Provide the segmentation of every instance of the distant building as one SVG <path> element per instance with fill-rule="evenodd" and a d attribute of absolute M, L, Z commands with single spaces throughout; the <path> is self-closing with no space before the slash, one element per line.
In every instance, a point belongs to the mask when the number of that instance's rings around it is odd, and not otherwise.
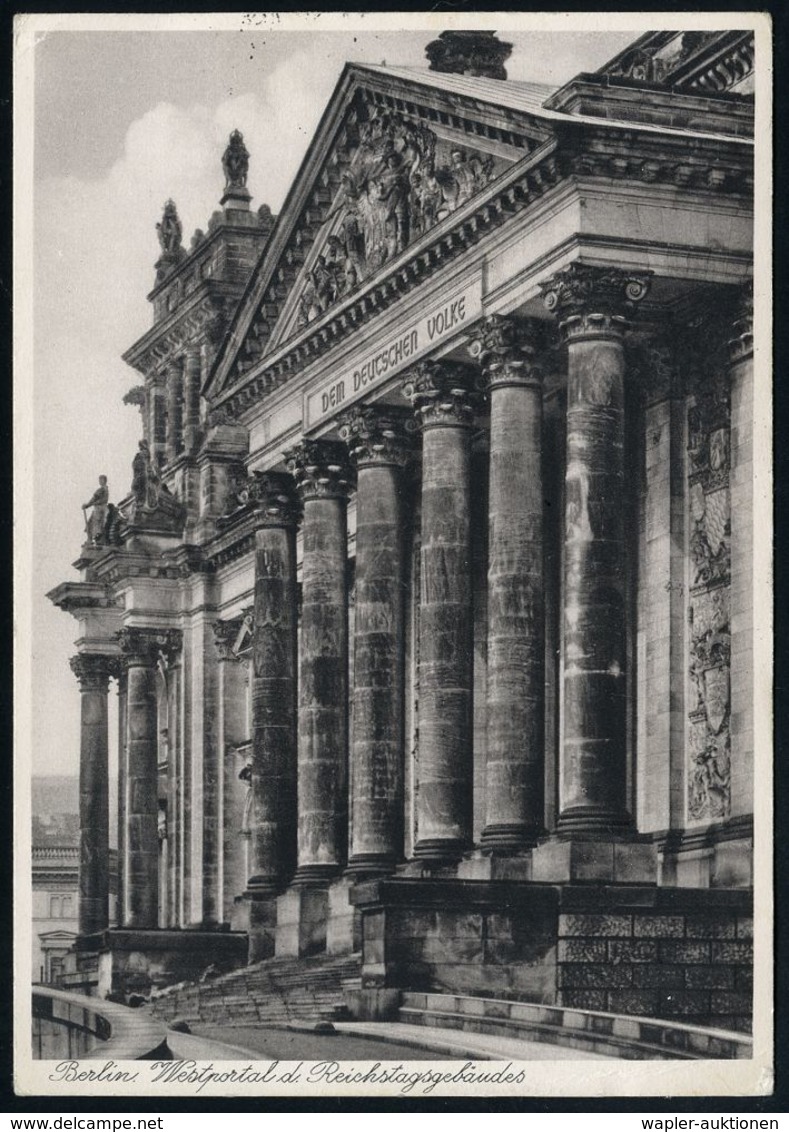
<path fill-rule="evenodd" d="M 59 983 L 63 970 L 64 961 L 76 938 L 78 926 L 78 901 L 79 831 L 78 780 L 76 776 L 34 777 L 32 785 L 32 810 L 33 960 L 32 972 L 34 981 L 50 984 Z"/>
<path fill-rule="evenodd" d="M 79 827 L 79 784 L 76 776 L 39 776 L 32 780 L 32 916 L 33 922 L 32 945 L 32 976 L 34 982 L 58 985 L 63 977 L 66 956 L 72 948 L 78 933 L 80 832 Z M 115 922 L 115 883 L 111 881 L 107 915 Z M 117 873 L 116 850 L 109 850 L 112 878 Z"/>

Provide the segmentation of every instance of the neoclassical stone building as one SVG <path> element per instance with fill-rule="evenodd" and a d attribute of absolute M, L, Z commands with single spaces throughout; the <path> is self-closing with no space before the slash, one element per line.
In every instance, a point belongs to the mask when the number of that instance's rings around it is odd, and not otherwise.
<path fill-rule="evenodd" d="M 222 207 L 185 250 L 175 204 L 168 202 L 160 225 L 152 327 L 124 356 L 140 377 L 126 398 L 142 412 L 131 492 L 115 506 L 97 492 L 78 576 L 49 595 L 80 622 L 74 667 L 82 695 L 82 824 L 79 963 L 98 972 L 100 990 L 150 989 L 217 964 L 360 950 L 367 1010 L 398 988 L 430 988 L 748 1027 L 753 800 L 752 351 L 753 34 L 744 31 L 645 34 L 606 66 L 554 90 L 505 78 L 509 46 L 490 33 L 446 33 L 428 47 L 429 69 L 347 64 L 280 214 L 251 209 L 244 138 L 234 132 L 225 151 Z M 119 692 L 119 928 L 107 929 L 107 701 L 110 678 Z"/>

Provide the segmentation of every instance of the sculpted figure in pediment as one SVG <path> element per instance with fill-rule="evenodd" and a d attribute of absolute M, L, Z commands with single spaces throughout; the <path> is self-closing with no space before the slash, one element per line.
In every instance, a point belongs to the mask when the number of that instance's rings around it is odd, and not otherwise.
<path fill-rule="evenodd" d="M 306 272 L 299 308 L 298 324 L 303 327 L 321 315 L 336 302 L 352 292 L 363 281 L 396 257 L 413 241 L 464 204 L 491 180 L 495 172 L 493 159 L 469 155 L 457 147 L 440 163 L 436 157 L 436 135 L 425 126 L 383 111 L 366 123 L 352 169 L 343 173 L 337 201 L 328 218 L 334 229 L 325 247 Z"/>

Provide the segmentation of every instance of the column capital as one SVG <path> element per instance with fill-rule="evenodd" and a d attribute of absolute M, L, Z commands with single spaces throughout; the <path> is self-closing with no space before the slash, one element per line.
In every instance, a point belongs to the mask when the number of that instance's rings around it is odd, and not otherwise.
<path fill-rule="evenodd" d="M 302 502 L 318 498 L 346 498 L 352 487 L 353 473 L 349 463 L 347 450 L 343 443 L 329 440 L 304 439 L 301 443 L 284 453 L 287 464 L 293 476 Z"/>
<path fill-rule="evenodd" d="M 244 500 L 254 511 L 257 527 L 295 527 L 301 518 L 301 509 L 293 478 L 289 473 L 270 471 L 255 471 L 248 477 L 242 493 Z"/>
<path fill-rule="evenodd" d="M 219 661 L 235 661 L 240 658 L 234 653 L 233 648 L 240 634 L 244 619 L 239 617 L 229 620 L 221 620 L 213 622 L 212 628 Z"/>
<path fill-rule="evenodd" d="M 78 680 L 82 691 L 92 691 L 107 692 L 109 679 L 119 675 L 120 667 L 119 657 L 102 654 L 79 653 L 69 659 L 70 666 Z"/>
<path fill-rule="evenodd" d="M 540 285 L 546 309 L 558 317 L 561 329 L 567 339 L 582 336 L 618 337 L 622 335 L 637 306 L 647 295 L 650 287 L 651 272 L 638 272 L 612 268 L 602 268 L 576 262 L 568 266 Z"/>
<path fill-rule="evenodd" d="M 386 465 L 402 467 L 406 464 L 411 453 L 411 436 L 416 430 L 416 423 L 408 410 L 401 410 L 388 406 L 355 405 L 340 420 L 340 435 L 348 448 L 351 461 L 359 468 L 374 465 Z"/>
<path fill-rule="evenodd" d="M 475 387 L 475 372 L 473 367 L 455 361 L 430 359 L 416 363 L 407 373 L 401 392 L 411 402 L 421 428 L 471 426 L 479 399 L 479 395 Z"/>
<path fill-rule="evenodd" d="M 732 334 L 727 343 L 730 363 L 736 363 L 753 356 L 753 292 L 751 284 L 746 284 L 741 290 L 737 299 L 732 326 Z"/>
<path fill-rule="evenodd" d="M 119 632 L 117 637 L 125 666 L 154 666 L 162 653 L 169 664 L 180 650 L 182 641 L 182 632 L 177 629 L 126 627 Z"/>
<path fill-rule="evenodd" d="M 478 360 L 482 368 L 481 387 L 488 389 L 505 386 L 541 386 L 542 373 L 536 358 L 540 341 L 543 335 L 543 327 L 539 320 L 533 319 L 520 320 L 508 315 L 494 314 L 484 319 L 472 340 L 469 350 L 471 356 Z"/>

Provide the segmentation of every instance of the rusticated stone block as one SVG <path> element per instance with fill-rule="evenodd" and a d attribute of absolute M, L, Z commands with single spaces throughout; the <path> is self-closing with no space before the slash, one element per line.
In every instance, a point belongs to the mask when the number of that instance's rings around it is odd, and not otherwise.
<path fill-rule="evenodd" d="M 606 944 L 606 940 L 590 940 L 578 938 L 580 939 L 563 939 L 558 942 L 558 962 L 563 963 L 604 963 L 608 957 Z"/>
<path fill-rule="evenodd" d="M 630 937 L 632 930 L 632 918 L 628 915 L 615 915 L 593 914 L 586 915 L 562 914 L 559 917 L 559 937 L 573 936 L 604 937 Z"/>
<path fill-rule="evenodd" d="M 738 939 L 749 940 L 753 940 L 753 921 L 752 917 L 738 917 L 736 934 Z"/>
<path fill-rule="evenodd" d="M 749 1014 L 752 1008 L 752 995 L 745 993 L 718 991 L 713 991 L 710 997 L 710 1003 L 711 1013 L 715 1015 L 726 1014 Z"/>
<path fill-rule="evenodd" d="M 616 964 L 624 962 L 633 963 L 658 962 L 658 946 L 656 942 L 645 940 L 610 940 L 607 945 L 609 962 Z"/>
<path fill-rule="evenodd" d="M 607 1010 L 607 993 L 603 990 L 575 989 L 563 989 L 560 994 L 561 1004 L 565 1006 L 577 1009 L 596 1010 Z"/>
<path fill-rule="evenodd" d="M 660 940 L 658 945 L 660 962 L 669 963 L 691 963 L 710 964 L 710 944 L 706 942 L 686 942 L 664 941 Z"/>
<path fill-rule="evenodd" d="M 609 993 L 607 1009 L 614 1013 L 636 1014 L 649 1016 L 655 1014 L 658 992 L 654 990 L 639 989 L 641 990 L 613 990 Z"/>
<path fill-rule="evenodd" d="M 686 916 L 686 929 L 685 933 L 687 939 L 734 939 L 736 932 L 736 923 L 733 916 L 706 914 Z"/>
<path fill-rule="evenodd" d="M 753 987 L 753 971 L 751 967 L 738 967 L 734 969 L 735 973 L 735 989 L 742 992 L 752 993 Z"/>
<path fill-rule="evenodd" d="M 684 924 L 682 916 L 649 916 L 636 914 L 633 920 L 633 935 L 637 937 L 660 938 L 674 938 L 681 939 L 684 935 Z"/>
<path fill-rule="evenodd" d="M 729 990 L 734 988 L 735 982 L 735 968 L 723 965 L 713 966 L 689 966 L 685 971 L 685 986 L 689 989 L 718 989 Z"/>
<path fill-rule="evenodd" d="M 711 942 L 711 962 L 737 963 L 752 962 L 753 958 L 753 948 L 751 943 L 738 941 L 732 942 L 727 941 L 723 942 Z"/>
<path fill-rule="evenodd" d="M 564 964 L 558 969 L 559 985 L 563 988 L 567 987 L 604 988 L 618 988 L 630 986 L 632 982 L 633 970 L 630 966 L 619 966 L 591 964 Z"/>
<path fill-rule="evenodd" d="M 685 989 L 684 969 L 680 966 L 638 965 L 632 968 L 632 983 L 633 987 L 650 988 Z"/>
<path fill-rule="evenodd" d="M 675 1015 L 684 1015 L 705 1016 L 709 1009 L 709 994 L 704 991 L 698 991 L 660 990 L 658 994 L 656 1013 L 658 1017 L 667 1017 Z"/>

